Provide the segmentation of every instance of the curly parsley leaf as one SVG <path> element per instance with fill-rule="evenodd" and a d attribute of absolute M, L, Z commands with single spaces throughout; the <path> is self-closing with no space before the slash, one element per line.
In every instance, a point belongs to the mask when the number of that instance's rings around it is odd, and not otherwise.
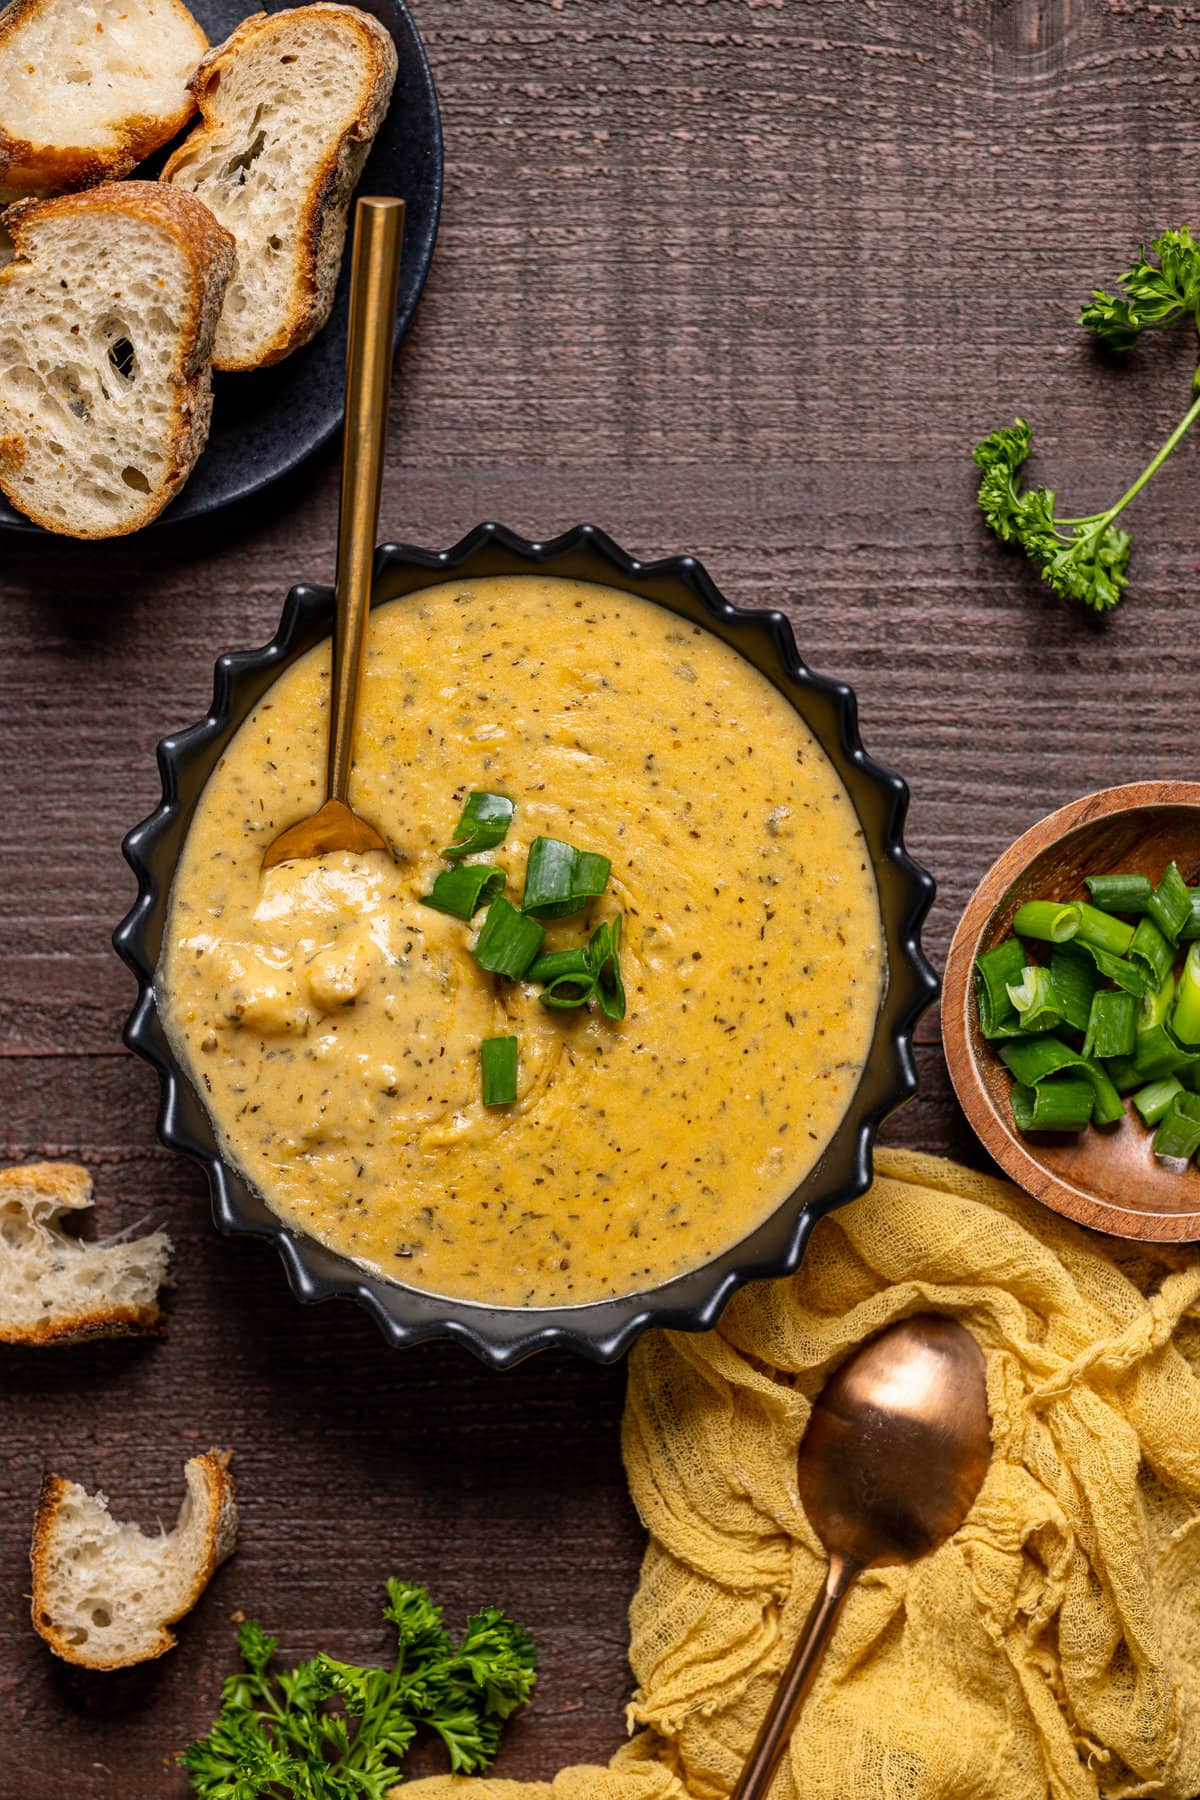
<path fill-rule="evenodd" d="M 270 1668 L 278 1642 L 249 1621 L 238 1630 L 238 1645 L 246 1668 L 224 1682 L 221 1711 L 208 1735 L 192 1744 L 179 1760 L 203 1800 L 381 1800 L 400 1778 L 400 1764 L 422 1724 L 442 1737 L 455 1772 L 473 1773 L 487 1768 L 496 1756 L 504 1721 L 531 1696 L 536 1680 L 536 1650 L 528 1634 L 496 1608 L 472 1616 L 457 1650 L 424 1588 L 390 1579 L 383 1616 L 397 1628 L 397 1655 L 391 1667 L 358 1667 L 322 1654 L 276 1675 Z"/>
<path fill-rule="evenodd" d="M 1166 231 L 1150 246 L 1159 263 L 1151 262 L 1143 245 L 1132 267 L 1118 278 L 1118 286 L 1125 291 L 1118 297 L 1097 289 L 1078 320 L 1116 352 L 1131 349 L 1143 331 L 1169 325 L 1182 316 L 1191 318 L 1200 329 L 1200 250 L 1187 227 Z"/>
<path fill-rule="evenodd" d="M 1126 587 L 1132 536 L 1114 522 L 1157 472 L 1200 415 L 1200 367 L 1193 378 L 1194 401 L 1169 437 L 1130 487 L 1106 510 L 1074 519 L 1057 516 L 1055 491 L 1043 486 L 1022 489 L 1019 475 L 1030 454 L 1033 433 L 1023 419 L 980 440 L 972 454 L 981 474 L 977 500 L 989 528 L 1002 543 L 1018 545 L 1057 593 L 1102 613 L 1114 607 Z M 1157 264 L 1142 250 L 1136 263 L 1119 278 L 1120 296 L 1096 290 L 1079 320 L 1115 351 L 1129 350 L 1144 331 L 1188 319 L 1200 330 L 1200 250 L 1186 227 L 1165 232 L 1151 244 Z"/>

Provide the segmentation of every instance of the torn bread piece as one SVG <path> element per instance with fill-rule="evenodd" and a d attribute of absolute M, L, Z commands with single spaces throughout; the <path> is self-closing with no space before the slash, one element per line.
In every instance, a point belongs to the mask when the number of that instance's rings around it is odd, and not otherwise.
<path fill-rule="evenodd" d="M 81 1666 L 106 1671 L 158 1658 L 177 1642 L 169 1627 L 194 1607 L 216 1569 L 235 1549 L 238 1520 L 235 1483 L 228 1471 L 230 1452 L 213 1449 L 185 1463 L 187 1491 L 175 1529 L 148 1537 L 135 1525 L 114 1521 L 103 1493 L 89 1494 L 78 1484 L 50 1474 L 43 1484 L 31 1545 L 32 1619 L 36 1630 L 59 1657 Z"/>
<path fill-rule="evenodd" d="M 15 257 L 0 274 L 0 486 L 13 505 L 50 531 L 82 538 L 104 538 L 131 532 L 151 522 L 181 489 L 206 442 L 211 416 L 211 354 L 216 327 L 234 259 L 234 240 L 192 195 L 155 183 L 130 181 L 10 208 L 3 218 L 14 240 Z"/>
<path fill-rule="evenodd" d="M 247 19 L 197 70 L 194 87 L 202 118 L 165 166 L 162 181 L 202 198 L 238 241 L 238 262 L 217 334 L 213 361 L 219 370 L 249 371 L 277 362 L 316 335 L 329 318 L 341 265 L 352 194 L 389 103 L 398 65 L 392 36 L 376 19 L 352 6 L 320 3 Z"/>
<path fill-rule="evenodd" d="M 128 175 L 137 164 L 181 131 L 195 110 L 190 80 L 208 48 L 208 38 L 180 0 L 14 0 L 0 12 L 0 184 L 57 193 Z"/>
<path fill-rule="evenodd" d="M 92 1180 L 85 1167 L 63 1163 L 40 1163 L 0 1169 L 0 1342 L 27 1345 L 69 1344 L 99 1338 L 149 1334 L 158 1331 L 162 1319 L 157 1293 L 166 1280 L 172 1242 L 161 1229 L 139 1237 L 85 1242 L 62 1231 L 64 1215 L 92 1206 Z"/>

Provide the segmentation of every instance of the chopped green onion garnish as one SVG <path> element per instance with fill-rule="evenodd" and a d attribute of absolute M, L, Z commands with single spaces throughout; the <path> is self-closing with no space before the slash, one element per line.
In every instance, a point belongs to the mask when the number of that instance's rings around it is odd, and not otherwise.
<path fill-rule="evenodd" d="M 470 792 L 454 834 L 454 841 L 442 849 L 441 854 L 453 860 L 494 848 L 504 842 L 515 812 L 514 802 L 506 797 L 486 792 Z"/>
<path fill-rule="evenodd" d="M 1020 1028 L 1024 1031 L 1054 1031 L 1064 1022 L 1050 968 L 1029 964 L 1023 968 L 1020 982 L 1009 982 L 1007 989 L 1009 999 L 1019 1016 Z"/>
<path fill-rule="evenodd" d="M 1106 1071 L 1119 1093 L 1126 1094 L 1143 1085 L 1143 1078 L 1137 1071 L 1135 1058 L 1131 1055 L 1108 1059 L 1105 1064 Z"/>
<path fill-rule="evenodd" d="M 1119 989 L 1097 991 L 1093 998 L 1087 1031 L 1082 1049 L 1083 1055 L 1104 1058 L 1128 1056 L 1134 1052 L 1138 1003 L 1134 996 Z"/>
<path fill-rule="evenodd" d="M 1072 903 L 1063 904 L 1040 900 L 1025 903 L 1016 913 L 1012 928 L 1015 935 L 1060 944 L 1074 938 L 1081 928 L 1081 906 Z"/>
<path fill-rule="evenodd" d="M 1033 1088 L 1016 1083 L 1010 1093 L 1014 1120 L 1020 1131 L 1053 1131 L 1076 1132 L 1088 1124 L 1092 1116 L 1094 1095 L 1091 1084 L 1085 1079 L 1067 1079 L 1047 1080 Z"/>
<path fill-rule="evenodd" d="M 1145 1124 L 1150 1127 L 1157 1125 L 1169 1110 L 1175 1097 L 1184 1091 L 1179 1080 L 1172 1075 L 1146 1085 L 1133 1095 L 1133 1103 Z"/>
<path fill-rule="evenodd" d="M 1200 943 L 1193 943 L 1189 948 L 1178 983 L 1171 1023 L 1173 1033 L 1180 1043 L 1192 1047 L 1200 1047 Z"/>
<path fill-rule="evenodd" d="M 1128 954 L 1129 960 L 1143 969 L 1151 986 L 1157 990 L 1171 973 L 1175 960 L 1175 949 L 1151 918 L 1145 917 L 1139 920 Z"/>
<path fill-rule="evenodd" d="M 1142 874 L 1114 874 L 1086 877 L 1086 884 L 1092 905 L 1108 913 L 1144 915 L 1152 892 L 1152 885 L 1148 877 Z"/>
<path fill-rule="evenodd" d="M 1154 1154 L 1161 1156 L 1190 1159 L 1200 1147 L 1200 1096 L 1185 1092 L 1175 1097 L 1157 1129 L 1153 1144 Z"/>
<path fill-rule="evenodd" d="M 450 869 L 438 872 L 431 893 L 423 897 L 422 904 L 465 921 L 469 921 L 482 906 L 491 902 L 503 891 L 506 877 L 503 871 L 485 864 L 458 864 Z"/>
<path fill-rule="evenodd" d="M 1100 974 L 1113 981 L 1121 988 L 1139 998 L 1144 994 L 1147 984 L 1145 974 L 1139 966 L 1094 944 L 1089 943 L 1082 946 L 1091 957 Z"/>
<path fill-rule="evenodd" d="M 1163 983 L 1155 988 L 1147 988 L 1142 995 L 1138 1019 L 1138 1029 L 1147 1029 L 1165 1023 L 1171 1011 L 1176 985 L 1174 974 L 1169 973 Z"/>
<path fill-rule="evenodd" d="M 1135 1064 L 1139 1077 L 1145 1082 L 1179 1072 L 1195 1059 L 1197 1052 L 1181 1048 L 1167 1025 L 1158 1024 L 1137 1029 L 1135 1044 Z"/>
<path fill-rule="evenodd" d="M 1018 940 L 1012 937 L 978 957 L 974 966 L 975 988 L 980 1030 L 985 1039 L 995 1039 L 1015 1035 L 1020 1029 L 1019 1017 L 1008 995 L 1008 983 L 1020 979 L 1025 963 L 1025 952 Z"/>
<path fill-rule="evenodd" d="M 550 952 L 539 956 L 526 972 L 526 980 L 545 985 L 539 999 L 543 1004 L 554 1009 L 571 1009 L 588 1005 L 596 989 L 596 979 L 588 958 L 586 947 Z"/>
<path fill-rule="evenodd" d="M 611 870 L 611 860 L 597 853 L 582 851 L 560 840 L 540 836 L 534 840 L 529 851 L 522 908 L 523 912 L 543 919 L 555 919 L 579 912 L 604 892 Z"/>
<path fill-rule="evenodd" d="M 1124 957 L 1127 953 L 1134 938 L 1134 927 L 1085 902 L 1081 902 L 1078 906 L 1080 917 L 1078 932 L 1079 941 L 1118 957 Z"/>
<path fill-rule="evenodd" d="M 485 969 L 514 980 L 522 979 L 537 956 L 544 936 L 542 928 L 535 920 L 525 917 L 502 896 L 492 902 L 474 948 L 475 960 Z"/>
<path fill-rule="evenodd" d="M 1191 915 L 1182 928 L 1180 934 L 1180 941 L 1188 941 L 1200 939 L 1200 888 L 1189 888 L 1188 892 L 1190 897 Z"/>
<path fill-rule="evenodd" d="M 517 1097 L 518 1041 L 514 1035 L 483 1040 L 480 1049 L 483 1104 L 488 1107 L 513 1104 Z"/>
<path fill-rule="evenodd" d="M 1095 1124 L 1111 1123 L 1123 1116 L 1124 1107 L 1117 1089 L 1100 1063 L 1077 1052 L 1051 1034 L 1035 1037 L 1009 1039 L 1000 1046 L 999 1054 L 1021 1086 L 1036 1087 L 1044 1080 L 1064 1072 L 1077 1070 L 1088 1079 L 1093 1089 L 1092 1119 Z"/>
<path fill-rule="evenodd" d="M 602 923 L 594 932 L 588 946 L 588 958 L 595 975 L 597 997 L 602 1011 L 609 1019 L 620 1020 L 625 1017 L 627 1001 L 619 966 L 619 951 L 623 917 L 619 914 L 613 919 Z"/>
<path fill-rule="evenodd" d="M 1085 1033 L 1089 1020 L 1092 997 L 1098 985 L 1098 971 L 1088 951 L 1075 942 L 1053 947 L 1049 965 L 1063 1020 L 1073 1029 Z"/>
<path fill-rule="evenodd" d="M 1192 899 L 1176 864 L 1172 862 L 1162 876 L 1147 905 L 1147 913 L 1172 944 L 1177 944 L 1184 929 L 1192 919 Z"/>

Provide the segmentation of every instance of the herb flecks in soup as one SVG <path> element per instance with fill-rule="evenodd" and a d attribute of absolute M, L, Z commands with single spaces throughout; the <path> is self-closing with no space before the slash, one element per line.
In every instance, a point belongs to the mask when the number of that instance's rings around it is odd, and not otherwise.
<path fill-rule="evenodd" d="M 571 1305 L 648 1288 L 711 1259 L 764 1221 L 811 1169 L 845 1113 L 871 1042 L 883 973 L 877 894 L 855 813 L 834 770 L 787 700 L 717 637 L 645 601 L 595 585 L 519 576 L 440 586 L 376 610 L 370 621 L 352 800 L 395 846 L 398 858 L 335 856 L 261 871 L 262 852 L 278 832 L 315 805 L 324 766 L 328 645 L 301 658 L 280 677 L 237 734 L 202 795 L 176 875 L 160 988 L 169 1032 L 204 1098 L 228 1154 L 286 1222 L 409 1285 L 502 1305 Z M 604 895 L 574 916 L 548 920 L 540 957 L 587 946 L 599 926 L 618 918 L 626 1016 L 543 1005 L 537 984 L 488 974 L 471 953 L 484 913 L 466 922 L 423 903 L 447 864 L 440 853 L 471 791 L 512 796 L 517 807 L 503 842 L 485 852 L 519 906 L 531 846 L 539 836 L 587 847 L 613 863 Z M 484 1105 L 480 1046 L 513 1036 L 520 1042 L 515 1104 Z M 493 1078 L 506 1074 L 510 1052 L 490 1051 Z"/>

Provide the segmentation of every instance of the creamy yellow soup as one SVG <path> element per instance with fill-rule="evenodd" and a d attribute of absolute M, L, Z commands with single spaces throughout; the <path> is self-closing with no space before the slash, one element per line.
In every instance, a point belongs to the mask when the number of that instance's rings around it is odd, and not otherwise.
<path fill-rule="evenodd" d="M 201 796 L 174 884 L 159 986 L 168 1033 L 203 1096 L 225 1151 L 283 1220 L 405 1285 L 498 1305 L 570 1306 L 649 1288 L 711 1259 L 761 1223 L 811 1170 L 845 1113 L 868 1054 L 884 976 L 878 897 L 857 818 L 837 774 L 790 704 L 750 664 L 708 632 L 622 591 L 550 578 L 508 577 L 434 587 L 372 613 L 351 799 L 395 851 L 260 868 L 265 846 L 321 800 L 327 725 L 328 643 L 301 658 L 280 677 L 236 735 Z M 612 858 L 608 890 L 586 913 L 549 924 L 544 949 L 581 945 L 598 922 L 621 913 L 626 1018 L 548 1010 L 535 985 L 485 974 L 471 955 L 483 912 L 469 925 L 424 906 L 469 791 L 501 792 L 517 804 L 507 841 L 485 856 L 508 874 L 507 896 L 519 906 L 530 841 L 548 835 Z M 519 1037 L 519 1098 L 504 1108 L 482 1104 L 480 1042 L 501 1034 Z"/>

